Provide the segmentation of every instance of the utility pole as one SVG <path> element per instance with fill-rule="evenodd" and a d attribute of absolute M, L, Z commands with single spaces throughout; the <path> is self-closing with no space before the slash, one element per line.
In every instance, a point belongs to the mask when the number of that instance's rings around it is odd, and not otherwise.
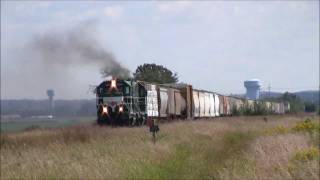
<path fill-rule="evenodd" d="M 271 91 L 271 87 L 269 82 L 268 89 L 268 97 L 270 98 Z"/>

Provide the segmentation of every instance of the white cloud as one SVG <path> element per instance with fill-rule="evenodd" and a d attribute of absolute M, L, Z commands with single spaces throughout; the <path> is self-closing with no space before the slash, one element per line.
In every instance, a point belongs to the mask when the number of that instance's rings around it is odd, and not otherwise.
<path fill-rule="evenodd" d="M 103 12 L 105 16 L 109 17 L 116 18 L 121 16 L 123 12 L 123 8 L 119 6 L 110 6 L 112 7 L 108 7 L 104 8 L 104 11 Z"/>
<path fill-rule="evenodd" d="M 290 82 L 293 76 L 301 86 L 308 87 L 319 84 L 319 79 L 315 79 L 319 73 L 319 16 L 319 2 L 235 2 L 210 1 L 200 2 L 186 1 L 162 2 L 157 1 L 138 3 L 91 3 L 87 7 L 87 1 L 82 4 L 64 3 L 53 3 L 52 9 L 50 4 L 33 5 L 33 3 L 13 3 L 5 1 L 1 14 L 1 36 L 5 38 L 1 42 L 3 51 L 1 55 L 2 71 L 1 77 L 6 86 L 2 87 L 4 91 L 4 97 L 18 98 L 14 90 L 15 84 L 10 84 L 14 79 L 24 76 L 16 72 L 17 67 L 27 61 L 18 57 L 17 49 L 35 34 L 67 28 L 80 22 L 88 20 L 96 20 L 100 23 L 97 30 L 104 46 L 111 50 L 120 61 L 133 71 L 137 65 L 147 62 L 153 62 L 164 65 L 173 70 L 178 72 L 181 80 L 192 84 L 200 88 L 227 93 L 231 92 L 235 93 L 244 90 L 242 80 L 257 76 L 267 84 L 269 83 L 275 87 L 293 87 Z M 87 88 L 87 84 L 98 83 L 100 79 L 99 72 L 84 66 L 78 71 L 73 74 L 77 78 L 74 83 L 78 90 L 70 95 L 60 88 L 60 97 L 92 97 L 83 93 Z M 45 88 L 38 91 L 17 93 L 22 97 L 37 97 Z M 228 67 L 230 73 L 219 79 L 219 75 L 224 74 L 225 68 L 222 68 L 212 71 L 215 67 Z M 39 85 L 27 80 L 29 76 L 25 75 L 25 83 L 31 87 Z M 190 76 L 188 72 L 200 69 L 198 76 Z M 289 66 L 291 70 L 284 74 L 282 70 Z M 209 84 L 204 82 L 212 81 L 212 77 L 217 77 L 213 83 Z M 51 83 L 44 83 L 43 87 L 49 86 Z M 271 67 L 269 71 L 265 71 L 265 67 Z M 89 71 L 97 74 L 85 74 Z M 300 73 L 293 71 L 298 68 Z M 200 77 L 204 81 L 197 81 Z"/>
<path fill-rule="evenodd" d="M 163 13 L 178 13 L 183 11 L 190 7 L 191 3 L 188 1 L 178 1 L 174 2 L 159 2 L 157 5 L 158 10 Z"/>
<path fill-rule="evenodd" d="M 0 13 L 6 16 L 10 16 L 10 18 L 22 18 L 29 17 L 30 19 L 30 16 L 35 16 L 40 12 L 44 12 L 50 9 L 52 2 L 31 2 L 25 1 L 27 2 L 8 1 L 1 2 L 1 11 L 5 11 Z"/>

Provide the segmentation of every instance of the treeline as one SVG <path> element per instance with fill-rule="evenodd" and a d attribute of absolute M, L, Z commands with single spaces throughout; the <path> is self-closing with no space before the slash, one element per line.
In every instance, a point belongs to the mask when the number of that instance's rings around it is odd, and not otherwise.
<path fill-rule="evenodd" d="M 92 116 L 96 115 L 96 111 L 95 100 L 58 100 L 54 101 L 54 106 L 52 110 L 48 100 L 1 100 L 1 115 L 19 115 L 22 117 L 27 117 L 41 115 L 53 115 L 58 117 L 71 116 Z"/>

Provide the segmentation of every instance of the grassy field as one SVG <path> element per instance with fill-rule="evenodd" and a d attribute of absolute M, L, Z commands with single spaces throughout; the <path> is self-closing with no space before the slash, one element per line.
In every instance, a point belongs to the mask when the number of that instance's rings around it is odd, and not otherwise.
<path fill-rule="evenodd" d="M 41 118 L 25 118 L 13 120 L 5 121 L 1 121 L 1 132 L 16 132 L 30 129 L 41 128 L 53 128 L 66 127 L 81 124 L 91 124 L 95 122 L 96 117 L 62 117 L 60 118 L 47 119 Z"/>
<path fill-rule="evenodd" d="M 119 128 L 101 127 L 93 125 L 87 125 L 54 129 L 39 129 L 15 133 L 1 133 L 1 179 L 76 179 L 194 179 L 319 179 L 319 116 L 308 115 L 300 116 L 291 116 L 280 116 L 230 117 L 190 121 L 178 121 L 161 124 L 156 144 L 152 144 L 152 139 L 147 127 L 137 128 Z"/>

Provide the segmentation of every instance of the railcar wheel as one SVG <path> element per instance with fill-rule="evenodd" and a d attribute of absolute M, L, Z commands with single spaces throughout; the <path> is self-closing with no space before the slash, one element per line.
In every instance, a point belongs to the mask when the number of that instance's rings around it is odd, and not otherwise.
<path fill-rule="evenodd" d="M 142 121 L 141 122 L 141 126 L 145 125 L 146 121 L 147 120 L 143 117 L 141 117 Z"/>
<path fill-rule="evenodd" d="M 141 126 L 142 124 L 142 117 L 139 117 L 138 121 L 137 126 Z"/>

